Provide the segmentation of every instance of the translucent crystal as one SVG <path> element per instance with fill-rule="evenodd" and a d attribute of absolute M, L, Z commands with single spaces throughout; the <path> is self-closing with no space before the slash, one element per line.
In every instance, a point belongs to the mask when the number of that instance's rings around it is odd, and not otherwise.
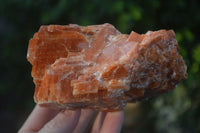
<path fill-rule="evenodd" d="M 108 111 L 114 111 L 123 109 L 127 102 L 134 102 L 153 97 L 173 89 L 181 81 L 187 77 L 186 66 L 184 61 L 179 53 L 178 43 L 175 39 L 175 33 L 171 30 L 161 30 L 153 32 L 151 31 L 141 35 L 132 31 L 130 35 L 122 34 L 113 26 L 109 24 L 86 26 L 86 27 L 73 24 L 64 26 L 58 25 L 41 26 L 40 30 L 33 36 L 29 43 L 27 58 L 33 66 L 32 71 L 32 75 L 34 79 L 35 87 L 35 92 L 34 96 L 35 102 L 41 105 L 50 107 L 70 109 L 83 108 L 87 108 Z"/>

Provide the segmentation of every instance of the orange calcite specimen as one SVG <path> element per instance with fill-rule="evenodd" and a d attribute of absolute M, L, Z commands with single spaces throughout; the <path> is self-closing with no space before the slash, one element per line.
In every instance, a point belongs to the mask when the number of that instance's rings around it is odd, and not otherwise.
<path fill-rule="evenodd" d="M 36 103 L 45 106 L 67 109 L 87 108 L 108 111 L 114 111 L 123 109 L 127 102 L 134 102 L 155 96 L 173 89 L 179 82 L 187 77 L 185 62 L 179 54 L 179 50 L 177 42 L 175 39 L 175 33 L 171 30 L 168 31 L 164 30 L 154 31 L 156 32 L 149 31 L 145 34 L 141 35 L 132 31 L 130 35 L 122 34 L 111 25 L 107 24 L 88 26 L 85 27 L 73 24 L 65 26 L 55 25 L 41 26 L 39 30 L 30 41 L 28 51 L 27 57 L 29 61 L 33 66 L 32 71 L 32 75 L 34 79 L 35 87 L 35 93 L 34 98 Z"/>

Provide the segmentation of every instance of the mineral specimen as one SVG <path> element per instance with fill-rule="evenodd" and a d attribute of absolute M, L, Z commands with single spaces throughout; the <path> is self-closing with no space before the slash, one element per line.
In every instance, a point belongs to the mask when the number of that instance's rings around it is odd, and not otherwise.
<path fill-rule="evenodd" d="M 32 38 L 29 43 L 27 58 L 29 62 L 33 65 L 32 71 L 32 75 L 34 79 L 35 87 L 35 92 L 34 96 L 35 102 L 41 105 L 50 107 L 68 109 L 87 108 L 108 111 L 114 111 L 123 109 L 127 102 L 135 102 L 158 95 L 171 90 L 181 81 L 187 77 L 186 66 L 184 61 L 179 53 L 178 43 L 175 39 L 175 33 L 171 30 L 168 31 L 164 30 L 154 31 L 156 32 L 149 31 L 145 34 L 141 35 L 132 31 L 130 35 L 122 34 L 110 24 L 94 25 L 85 27 L 73 24 L 64 26 L 58 25 L 41 26 L 39 31 Z"/>

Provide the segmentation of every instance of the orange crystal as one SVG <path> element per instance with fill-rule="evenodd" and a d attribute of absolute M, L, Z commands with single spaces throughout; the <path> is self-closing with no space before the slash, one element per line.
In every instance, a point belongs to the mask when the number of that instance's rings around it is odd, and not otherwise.
<path fill-rule="evenodd" d="M 35 102 L 41 105 L 50 107 L 68 109 L 87 108 L 108 111 L 114 111 L 123 109 L 127 102 L 134 102 L 155 96 L 173 89 L 181 81 L 187 77 L 186 66 L 184 61 L 179 53 L 178 45 L 173 30 L 161 30 L 153 32 L 149 31 L 145 34 L 141 35 L 132 31 L 130 35 L 122 34 L 110 24 L 95 25 L 89 26 L 81 26 L 73 24 L 64 26 L 58 25 L 41 26 L 39 31 L 34 36 L 29 43 L 27 58 L 29 62 L 33 65 L 32 71 L 32 75 L 34 79 L 35 87 L 35 92 L 34 96 Z"/>

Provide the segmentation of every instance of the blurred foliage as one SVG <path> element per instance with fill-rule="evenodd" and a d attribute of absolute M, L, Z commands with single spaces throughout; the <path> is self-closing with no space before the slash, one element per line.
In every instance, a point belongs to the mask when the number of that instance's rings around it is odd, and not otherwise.
<path fill-rule="evenodd" d="M 147 133 L 151 132 L 174 133 L 200 132 L 200 47 L 200 40 L 199 36 L 200 22 L 200 1 L 196 0 L 165 0 L 161 1 L 157 0 L 148 0 L 144 1 L 138 0 L 120 0 L 83 0 L 85 1 L 77 0 L 62 0 L 58 1 L 52 0 L 0 0 L 0 38 L 1 42 L 0 47 L 0 100 L 2 101 L 0 105 L 1 113 L 7 111 L 14 112 L 31 110 L 34 104 L 32 96 L 34 91 L 34 85 L 31 76 L 31 66 L 26 59 L 26 54 L 29 40 L 42 24 L 59 24 L 66 25 L 70 23 L 75 23 L 81 25 L 86 25 L 108 23 L 112 24 L 123 33 L 128 33 L 132 30 L 140 33 L 144 33 L 148 30 L 169 29 L 173 29 L 176 33 L 176 37 L 179 43 L 180 51 L 188 66 L 188 79 L 179 84 L 177 88 L 169 93 L 154 99 L 140 103 L 140 111 L 136 118 L 134 118 L 132 127 L 123 126 L 123 132 L 138 132 Z"/>

